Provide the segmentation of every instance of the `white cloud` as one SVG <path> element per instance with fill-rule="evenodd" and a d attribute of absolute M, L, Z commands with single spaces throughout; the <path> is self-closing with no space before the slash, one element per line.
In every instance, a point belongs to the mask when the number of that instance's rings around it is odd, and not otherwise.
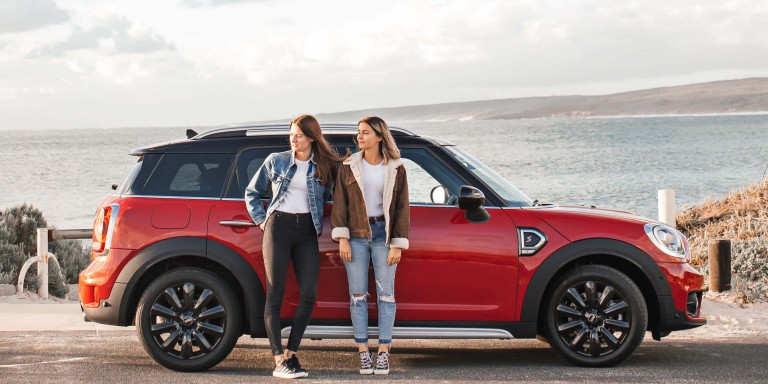
<path fill-rule="evenodd" d="M 65 22 L 70 19 L 68 13 L 60 8 L 53 0 L 5 0 L 0 3 L 0 33 L 28 31 Z"/>
<path fill-rule="evenodd" d="M 124 17 L 111 15 L 97 21 L 94 26 L 84 29 L 77 25 L 73 25 L 71 34 L 67 39 L 41 47 L 32 53 L 33 55 L 46 56 L 63 56 L 68 52 L 80 50 L 98 50 L 106 54 L 143 53 L 175 49 L 172 45 L 159 36 L 153 34 L 150 28 L 134 25 Z"/>
<path fill-rule="evenodd" d="M 254 2 L 260 2 L 266 0 L 184 0 L 182 3 L 187 6 L 192 7 L 218 6 L 232 4 Z"/>
<path fill-rule="evenodd" d="M 38 3 L 65 13 L 67 22 L 17 33 L 0 34 L 0 128 L 9 120 L 27 126 L 95 126 L 223 123 L 278 118 L 301 112 L 327 112 L 373 107 L 568 93 L 600 93 L 656 86 L 764 74 L 768 55 L 768 3 L 751 0 L 715 1 L 652 0 L 638 1 L 587 0 L 517 1 L 422 0 L 385 2 L 284 0 L 262 1 L 180 1 L 58 0 Z M 30 106 L 42 106 L 54 117 L 23 115 Z M 36 98 L 22 89 L 35 89 Z"/>

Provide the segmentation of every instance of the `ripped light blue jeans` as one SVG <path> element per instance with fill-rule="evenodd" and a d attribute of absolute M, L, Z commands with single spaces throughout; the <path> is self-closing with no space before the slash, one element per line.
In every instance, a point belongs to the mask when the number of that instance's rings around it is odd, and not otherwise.
<path fill-rule="evenodd" d="M 389 247 L 386 242 L 385 222 L 381 221 L 371 225 L 372 234 L 371 239 L 365 238 L 350 238 L 352 260 L 345 263 L 347 273 L 350 297 L 350 309 L 354 332 L 354 339 L 356 343 L 366 344 L 368 340 L 368 280 L 370 260 L 373 262 L 374 272 L 376 282 L 378 317 L 379 344 L 391 344 L 396 308 L 394 292 L 394 282 L 397 263 L 391 266 L 387 265 Z"/>

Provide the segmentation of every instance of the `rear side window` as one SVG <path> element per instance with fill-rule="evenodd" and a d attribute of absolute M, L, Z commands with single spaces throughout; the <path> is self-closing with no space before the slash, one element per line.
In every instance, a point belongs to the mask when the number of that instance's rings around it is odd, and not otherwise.
<path fill-rule="evenodd" d="M 143 183 L 143 188 L 139 191 L 135 188 L 131 188 L 133 193 L 148 196 L 208 197 L 221 198 L 233 154 L 183 154 L 165 153 Z"/>
<path fill-rule="evenodd" d="M 253 148 L 242 151 L 238 157 L 234 174 L 230 181 L 230 186 L 227 191 L 226 198 L 244 198 L 245 189 L 257 171 L 261 166 L 268 155 L 274 152 L 279 152 L 287 150 L 287 147 L 278 147 L 276 148 Z M 265 199 L 271 199 L 271 188 L 267 189 Z"/>

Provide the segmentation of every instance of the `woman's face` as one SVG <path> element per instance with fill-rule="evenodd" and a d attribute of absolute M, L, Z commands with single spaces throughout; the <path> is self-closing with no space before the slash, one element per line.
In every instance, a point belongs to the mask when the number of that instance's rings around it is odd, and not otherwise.
<path fill-rule="evenodd" d="M 311 144 L 314 140 L 304 135 L 300 128 L 295 123 L 291 125 L 289 138 L 292 151 L 307 152 L 311 151 Z"/>
<path fill-rule="evenodd" d="M 359 149 L 363 150 L 374 149 L 378 148 L 379 144 L 382 140 L 382 137 L 377 136 L 374 130 L 367 123 L 361 122 L 358 127 L 357 141 Z"/>

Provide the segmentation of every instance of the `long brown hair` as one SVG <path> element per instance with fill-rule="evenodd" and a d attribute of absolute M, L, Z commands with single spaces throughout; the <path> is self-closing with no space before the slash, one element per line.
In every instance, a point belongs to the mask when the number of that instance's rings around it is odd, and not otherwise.
<path fill-rule="evenodd" d="M 400 152 L 397 146 L 388 126 L 384 120 L 376 116 L 366 116 L 357 123 L 365 123 L 371 127 L 377 136 L 383 138 L 379 143 L 379 149 L 385 163 L 392 159 L 400 159 Z"/>
<path fill-rule="evenodd" d="M 344 160 L 344 158 L 340 157 L 331 147 L 324 137 L 319 123 L 315 117 L 305 114 L 296 118 L 291 121 L 290 125 L 296 124 L 304 135 L 313 140 L 311 144 L 313 157 L 317 165 L 316 176 L 320 178 L 322 184 L 327 185 L 335 179 L 336 163 Z"/>

